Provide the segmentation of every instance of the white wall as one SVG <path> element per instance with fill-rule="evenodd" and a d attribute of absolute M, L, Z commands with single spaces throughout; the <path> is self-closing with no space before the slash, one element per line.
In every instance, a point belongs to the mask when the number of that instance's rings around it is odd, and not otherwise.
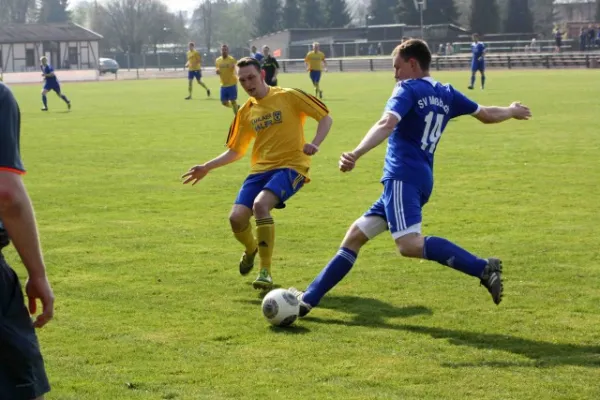
<path fill-rule="evenodd" d="M 61 63 L 68 58 L 69 48 L 76 48 L 78 56 L 77 65 L 72 65 L 70 69 L 77 69 L 96 68 L 98 61 L 97 62 L 99 45 L 97 41 L 93 42 L 81 41 L 77 41 L 73 42 L 60 42 L 60 55 Z"/>
<path fill-rule="evenodd" d="M 39 70 L 39 60 L 42 55 L 43 47 L 42 42 L 36 43 L 0 44 L 3 59 L 1 67 L 6 66 L 5 72 L 30 72 Z M 98 58 L 99 44 L 97 41 L 93 42 L 81 41 L 83 42 L 59 42 L 59 54 L 55 54 L 49 60 L 52 65 L 56 67 L 59 63 L 61 66 L 68 57 L 69 46 L 77 49 L 77 64 L 71 65 L 71 69 L 96 69 L 98 64 Z M 26 67 L 26 49 L 34 50 L 34 65 L 31 67 Z"/>

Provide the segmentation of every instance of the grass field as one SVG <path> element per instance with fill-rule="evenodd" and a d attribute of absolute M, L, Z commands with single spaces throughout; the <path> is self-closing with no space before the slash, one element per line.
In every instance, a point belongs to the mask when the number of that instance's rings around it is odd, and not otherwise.
<path fill-rule="evenodd" d="M 207 100 L 196 85 L 194 101 L 185 102 L 186 80 L 137 81 L 62 85 L 74 103 L 72 113 L 64 113 L 64 104 L 52 94 L 49 98 L 50 113 L 40 113 L 39 86 L 13 87 L 23 113 L 22 154 L 28 170 L 25 180 L 35 205 L 48 268 L 57 299 L 55 319 L 39 333 L 53 389 L 48 400 L 195 399 L 592 399 L 600 398 L 600 254 L 597 247 L 600 236 L 599 97 L 600 83 L 598 71 L 581 71 L 489 72 L 488 90 L 468 93 L 482 104 L 506 105 L 518 99 L 532 107 L 534 120 L 485 127 L 469 117 L 450 123 L 436 155 L 436 189 L 425 211 L 424 232 L 449 238 L 482 256 L 501 256 L 505 266 L 505 301 L 497 308 L 478 281 L 434 263 L 400 259 L 388 234 L 378 238 L 363 251 L 353 271 L 308 317 L 289 329 L 271 328 L 260 314 L 260 298 L 250 285 L 255 276 L 239 277 L 237 264 L 242 249 L 229 232 L 228 212 L 249 167 L 249 159 L 213 172 L 195 187 L 182 186 L 179 177 L 191 166 L 222 153 L 232 115 L 215 100 Z M 383 147 L 366 156 L 351 175 L 336 171 L 339 153 L 352 149 L 380 114 L 393 86 L 392 74 L 325 74 L 325 99 L 334 119 L 334 128 L 313 162 L 312 181 L 283 210 L 274 212 L 277 236 L 273 271 L 276 284 L 305 288 L 335 252 L 348 225 L 379 197 Z M 465 89 L 469 73 L 438 73 L 437 79 Z M 305 74 L 281 76 L 281 85 L 311 89 Z M 23 279 L 26 273 L 11 249 L 8 257 Z M 315 123 L 307 122 L 307 136 L 312 139 Z M 218 95 L 217 81 L 211 77 L 207 81 Z"/>

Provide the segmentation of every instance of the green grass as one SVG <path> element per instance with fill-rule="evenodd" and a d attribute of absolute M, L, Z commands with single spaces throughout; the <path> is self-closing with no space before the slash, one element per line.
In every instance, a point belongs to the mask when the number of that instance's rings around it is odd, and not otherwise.
<path fill-rule="evenodd" d="M 400 258 L 389 235 L 382 235 L 366 247 L 353 271 L 309 316 L 290 329 L 272 329 L 260 314 L 260 298 L 250 285 L 255 276 L 240 278 L 237 269 L 241 248 L 229 232 L 228 211 L 249 168 L 249 159 L 213 172 L 196 187 L 181 186 L 179 176 L 191 166 L 222 153 L 232 113 L 195 88 L 196 101 L 185 102 L 186 80 L 137 81 L 62 85 L 75 104 L 71 113 L 63 113 L 64 104 L 52 94 L 49 98 L 50 113 L 40 113 L 39 87 L 23 86 L 13 88 L 23 109 L 22 152 L 28 172 L 25 179 L 36 208 L 47 265 L 56 295 L 56 319 L 39 333 L 53 389 L 48 400 L 147 399 L 595 399 L 600 397 L 599 269 L 600 135 L 598 128 L 600 81 L 597 71 L 491 72 L 487 90 L 468 93 L 483 104 L 506 105 L 517 99 L 533 107 L 534 120 L 485 126 L 468 117 L 450 124 L 436 154 L 436 189 L 425 210 L 424 233 L 447 237 L 482 256 L 501 256 L 505 265 L 505 299 L 497 308 L 478 281 L 439 265 Z M 356 171 L 346 175 L 336 171 L 339 153 L 352 149 L 380 114 L 394 83 L 391 74 L 325 74 L 322 86 L 335 126 L 313 162 L 312 182 L 274 216 L 278 228 L 273 273 L 277 284 L 304 288 L 334 254 L 348 225 L 379 197 L 383 146 L 362 159 Z M 465 89 L 469 73 L 438 73 L 437 78 Z M 281 76 L 280 84 L 311 89 L 305 74 Z M 12 250 L 8 256 L 23 278 L 26 274 Z M 307 136 L 312 139 L 315 123 L 307 122 Z M 216 79 L 206 80 L 218 96 Z"/>

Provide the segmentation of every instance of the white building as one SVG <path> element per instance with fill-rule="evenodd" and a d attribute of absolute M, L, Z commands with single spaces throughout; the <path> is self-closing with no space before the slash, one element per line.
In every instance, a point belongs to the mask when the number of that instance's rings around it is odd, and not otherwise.
<path fill-rule="evenodd" d="M 39 70 L 39 60 L 43 55 L 47 56 L 50 64 L 56 69 L 97 69 L 99 54 L 98 55 L 99 43 L 102 36 L 76 24 L 68 23 L 61 24 L 20 24 L 0 25 L 0 69 L 4 72 L 30 72 Z"/>
<path fill-rule="evenodd" d="M 554 10 L 555 22 L 561 23 L 570 22 L 592 22 L 595 20 L 596 6 L 596 0 L 554 0 L 553 5 Z"/>

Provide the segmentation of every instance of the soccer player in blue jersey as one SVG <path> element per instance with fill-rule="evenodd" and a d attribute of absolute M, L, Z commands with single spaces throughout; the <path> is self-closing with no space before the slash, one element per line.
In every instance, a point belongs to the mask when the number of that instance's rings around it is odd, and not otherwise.
<path fill-rule="evenodd" d="M 251 49 L 251 53 L 250 57 L 256 59 L 262 66 L 265 56 L 257 50 L 256 46 L 252 46 Z"/>
<path fill-rule="evenodd" d="M 43 106 L 42 111 L 48 111 L 47 100 L 47 93 L 52 90 L 67 104 L 69 111 L 71 108 L 71 103 L 69 99 L 61 92 L 61 88 L 53 68 L 48 62 L 47 58 L 44 56 L 40 58 L 41 64 L 42 75 L 44 78 L 44 84 L 42 92 L 42 98 Z"/>
<path fill-rule="evenodd" d="M 496 123 L 512 119 L 525 120 L 531 117 L 530 109 L 516 102 L 507 107 L 491 107 L 479 106 L 449 85 L 442 85 L 429 76 L 431 54 L 425 42 L 417 39 L 411 39 L 398 46 L 393 53 L 395 77 L 398 82 L 386 106 L 382 117 L 369 131 L 361 142 L 353 151 L 342 154 L 339 163 L 340 170 L 347 173 L 355 168 L 360 158 L 388 138 L 388 143 L 382 180 L 383 193 L 367 212 L 350 226 L 338 252 L 312 283 L 305 292 L 290 288 L 300 301 L 300 316 L 305 316 L 352 268 L 360 250 L 367 242 L 389 229 L 401 256 L 431 260 L 477 278 L 487 288 L 496 304 L 501 302 L 503 289 L 501 260 L 492 258 L 484 259 L 476 256 L 444 238 L 421 235 L 422 208 L 427 203 L 433 188 L 433 165 L 434 153 L 449 120 L 464 115 L 471 115 L 483 123 Z"/>
<path fill-rule="evenodd" d="M 473 57 L 472 55 L 471 73 L 472 71 L 471 80 L 471 85 L 467 88 L 471 90 L 475 88 L 474 87 L 476 76 L 477 71 L 479 71 L 481 75 L 481 88 L 484 89 L 485 83 L 485 60 L 484 58 L 486 50 L 484 43 L 479 41 L 479 35 L 474 33 L 473 38 L 473 42 L 471 46 Z"/>

